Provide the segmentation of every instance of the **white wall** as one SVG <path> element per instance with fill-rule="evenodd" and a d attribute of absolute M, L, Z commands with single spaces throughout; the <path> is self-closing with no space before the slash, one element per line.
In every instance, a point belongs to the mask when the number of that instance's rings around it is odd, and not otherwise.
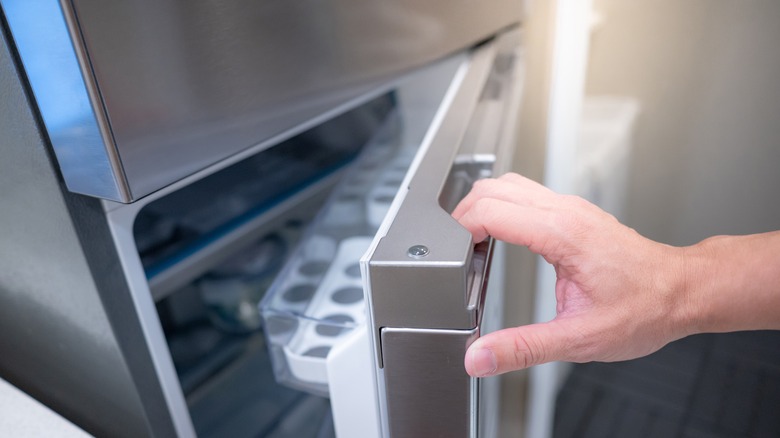
<path fill-rule="evenodd" d="M 605 17 L 592 39 L 586 92 L 595 95 L 613 94 L 638 97 L 643 110 L 637 122 L 629 192 L 627 223 L 646 236 L 672 244 L 690 244 L 714 234 L 738 234 L 780 229 L 780 203 L 776 192 L 780 187 L 780 0 L 594 0 L 594 8 Z"/>

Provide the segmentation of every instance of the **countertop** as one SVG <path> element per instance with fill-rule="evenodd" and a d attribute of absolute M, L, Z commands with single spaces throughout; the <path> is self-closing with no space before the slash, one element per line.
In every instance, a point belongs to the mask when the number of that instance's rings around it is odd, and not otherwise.
<path fill-rule="evenodd" d="M 62 438 L 80 438 L 92 436 L 19 389 L 0 378 L 0 436 L 13 436 L 18 438 L 31 437 L 56 436 Z"/>

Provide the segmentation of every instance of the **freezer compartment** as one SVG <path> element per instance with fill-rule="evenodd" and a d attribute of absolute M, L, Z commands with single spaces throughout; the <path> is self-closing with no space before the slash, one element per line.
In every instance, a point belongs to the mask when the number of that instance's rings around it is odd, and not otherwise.
<path fill-rule="evenodd" d="M 279 213 L 275 220 L 267 221 L 257 230 L 263 233 L 238 246 L 226 247 L 231 253 L 217 262 L 212 258 L 205 260 L 213 266 L 181 287 L 161 296 L 156 305 L 169 353 L 195 431 L 199 437 L 238 437 L 271 436 L 279 437 L 333 436 L 328 400 L 276 385 L 257 306 L 311 219 L 311 213 L 296 208 Z M 311 422 L 301 422 L 293 419 L 302 416 L 311 418 Z M 320 193 L 318 205 L 325 195 Z"/>
<path fill-rule="evenodd" d="M 353 169 L 367 157 L 368 150 L 393 147 L 399 136 L 395 96 L 390 92 L 302 134 L 176 190 L 139 203 L 119 207 L 115 213 L 137 208 L 132 227 L 138 262 L 143 267 L 162 330 L 166 359 L 170 360 L 178 380 L 177 394 L 181 399 L 197 436 L 276 437 L 333 436 L 330 402 L 319 393 L 319 397 L 277 385 L 265 335 L 279 326 L 262 324 L 258 305 L 339 181 L 360 177 Z M 325 219 L 330 225 L 331 237 L 341 236 L 358 222 L 347 223 L 339 218 L 351 211 L 342 209 Z M 365 221 L 382 206 L 376 203 L 361 218 Z M 373 164 L 384 163 L 385 157 L 375 157 Z M 317 266 L 306 266 L 306 272 L 317 271 Z M 339 192 L 339 196 L 349 198 L 352 193 Z"/>

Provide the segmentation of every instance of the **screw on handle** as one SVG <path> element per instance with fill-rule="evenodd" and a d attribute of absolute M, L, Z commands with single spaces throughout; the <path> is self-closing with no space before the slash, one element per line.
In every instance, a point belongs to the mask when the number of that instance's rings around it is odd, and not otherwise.
<path fill-rule="evenodd" d="M 414 258 L 420 258 L 424 257 L 428 255 L 430 251 L 427 246 L 421 245 L 414 245 L 408 249 L 408 256 Z"/>

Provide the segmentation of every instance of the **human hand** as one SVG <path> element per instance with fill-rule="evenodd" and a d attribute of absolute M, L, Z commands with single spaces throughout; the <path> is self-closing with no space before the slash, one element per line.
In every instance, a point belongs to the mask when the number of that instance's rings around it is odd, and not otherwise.
<path fill-rule="evenodd" d="M 690 334 L 689 302 L 684 292 L 684 249 L 658 243 L 643 237 L 594 205 L 578 197 L 557 194 L 541 185 L 517 174 L 507 174 L 499 178 L 480 180 L 451 214 L 471 232 L 476 243 L 488 236 L 514 244 L 526 246 L 554 266 L 557 276 L 556 289 L 557 315 L 552 321 L 502 330 L 482 336 L 471 345 L 465 356 L 466 371 L 473 376 L 494 375 L 547 362 L 560 360 L 577 362 L 626 360 L 650 354 L 669 342 Z"/>

